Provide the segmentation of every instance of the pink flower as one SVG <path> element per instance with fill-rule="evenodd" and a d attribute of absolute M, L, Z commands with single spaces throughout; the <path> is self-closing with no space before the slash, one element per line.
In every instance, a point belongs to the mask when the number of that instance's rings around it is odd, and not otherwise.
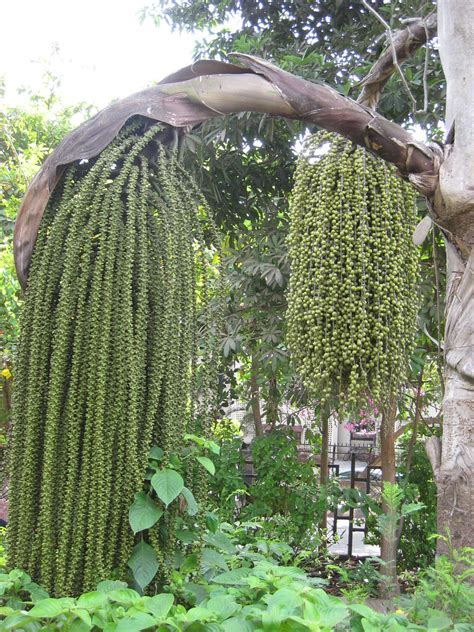
<path fill-rule="evenodd" d="M 346 423 L 344 427 L 348 430 L 352 432 L 355 430 L 355 424 L 351 423 L 348 423 L 347 425 Z"/>

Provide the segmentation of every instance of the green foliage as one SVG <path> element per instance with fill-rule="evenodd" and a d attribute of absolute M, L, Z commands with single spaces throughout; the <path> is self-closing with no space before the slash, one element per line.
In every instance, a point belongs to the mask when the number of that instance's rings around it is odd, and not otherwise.
<path fill-rule="evenodd" d="M 317 526 L 324 512 L 336 502 L 339 495 L 339 489 L 333 481 L 322 488 L 314 471 L 314 464 L 312 460 L 304 461 L 300 459 L 295 435 L 290 429 L 279 429 L 262 438 L 257 438 L 252 444 L 252 456 L 255 473 L 255 480 L 248 490 L 249 500 L 240 513 L 245 519 L 254 518 L 260 519 L 268 536 L 285 540 L 292 546 L 302 547 L 309 537 L 317 538 Z"/>
<path fill-rule="evenodd" d="M 449 537 L 443 537 L 449 548 L 449 555 L 439 556 L 434 566 L 426 568 L 421 574 L 419 584 L 413 596 L 407 599 L 404 605 L 409 611 L 413 621 L 420 624 L 431 619 L 437 619 L 440 624 L 430 626 L 440 629 L 450 629 L 450 621 L 473 625 L 474 617 L 474 589 L 472 581 L 474 577 L 474 548 L 466 548 L 459 551 L 453 550 L 450 546 Z M 472 627 L 460 627 L 459 630 L 471 630 Z M 447 627 L 442 627 L 441 621 Z"/>
<path fill-rule="evenodd" d="M 241 450 L 242 440 L 237 427 L 228 418 L 215 423 L 212 433 L 219 442 L 220 451 L 219 456 L 215 458 L 216 472 L 209 482 L 210 502 L 215 508 L 221 519 L 226 522 L 232 522 L 238 512 L 236 505 L 236 499 L 238 495 L 247 493 L 242 475 L 243 469 L 243 462 Z"/>
<path fill-rule="evenodd" d="M 437 491 L 433 471 L 424 447 L 423 441 L 419 440 L 413 447 L 413 461 L 408 475 L 404 475 L 401 483 L 409 500 L 423 503 L 424 507 L 423 511 L 413 513 L 405 517 L 399 545 L 398 565 L 400 569 L 419 570 L 427 567 L 433 564 L 435 559 L 436 544 L 431 535 L 437 531 L 436 511 Z"/>
<path fill-rule="evenodd" d="M 328 632 L 332 630 L 366 632 L 409 630 L 452 630 L 459 632 L 469 632 L 472 613 L 472 589 L 467 582 L 467 574 L 462 578 L 454 574 L 455 568 L 442 557 L 442 564 L 429 571 L 416 596 L 402 601 L 402 607 L 388 614 L 379 614 L 363 603 L 349 603 L 323 591 L 324 580 L 310 577 L 296 566 L 285 564 L 282 543 L 267 541 L 265 547 L 235 547 L 233 531 L 219 532 L 207 535 L 208 562 L 203 562 L 202 573 L 191 578 L 183 563 L 180 572 L 175 573 L 167 591 L 151 596 L 143 596 L 122 582 L 109 580 L 100 582 L 94 590 L 73 598 L 53 599 L 25 573 L 16 570 L 0 575 L 0 629 L 30 632 L 40 630 L 130 632 L 141 630 L 205 632 L 248 632 L 265 630 L 269 632 Z M 472 555 L 467 551 L 456 554 L 459 562 L 472 564 Z M 440 608 L 440 597 L 446 594 L 440 578 L 448 585 L 447 597 Z"/>
<path fill-rule="evenodd" d="M 408 362 L 414 339 L 418 301 L 416 289 L 417 275 L 417 252 L 411 240 L 416 219 L 415 195 L 411 187 L 400 180 L 393 169 L 364 150 L 331 133 L 323 132 L 311 138 L 298 164 L 291 208 L 290 253 L 292 271 L 288 301 L 288 339 L 291 353 L 308 388 L 325 402 L 331 400 L 336 404 L 355 406 L 370 394 L 375 401 L 384 404 L 397 394 L 408 373 Z"/>
<path fill-rule="evenodd" d="M 71 166 L 45 212 L 35 248 L 21 324 L 22 333 L 15 378 L 13 433 L 9 452 L 10 470 L 9 565 L 22 567 L 55 594 L 77 593 L 113 573 L 124 578 L 135 539 L 127 518 L 136 492 L 142 491 L 151 445 L 158 445 L 163 456 L 156 478 L 150 482 L 166 505 L 185 487 L 170 460 L 187 431 L 205 435 L 209 431 L 212 388 L 216 381 L 217 363 L 212 359 L 217 323 L 211 323 L 207 307 L 217 279 L 215 269 L 218 259 L 214 230 L 203 198 L 173 156 L 168 156 L 159 141 L 160 126 L 145 131 L 139 121 L 131 124 L 96 159 Z M 148 530 L 147 543 L 152 545 L 163 575 L 167 575 L 175 544 L 176 507 L 165 514 L 156 527 Z M 187 486 L 198 500 L 206 496 L 206 471 L 198 464 L 187 472 Z"/>

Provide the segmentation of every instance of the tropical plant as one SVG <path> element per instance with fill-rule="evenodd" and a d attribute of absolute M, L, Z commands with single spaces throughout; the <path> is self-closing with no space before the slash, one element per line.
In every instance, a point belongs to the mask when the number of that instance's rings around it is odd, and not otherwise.
<path fill-rule="evenodd" d="M 71 166 L 47 208 L 35 248 L 21 324 L 22 334 L 16 369 L 13 426 L 9 456 L 10 471 L 8 540 L 9 564 L 23 568 L 55 595 L 77 593 L 115 572 L 124 578 L 135 538 L 126 518 L 134 495 L 142 489 L 149 450 L 154 442 L 163 450 L 162 470 L 151 483 L 165 505 L 170 503 L 177 485 L 183 493 L 182 477 L 166 465 L 187 431 L 207 435 L 212 415 L 209 404 L 218 364 L 211 362 L 216 335 L 205 312 L 216 276 L 216 239 L 205 201 L 173 156 L 166 153 L 159 141 L 161 126 L 149 128 L 140 121 L 130 123 L 98 159 Z M 165 576 L 173 553 L 176 509 L 163 515 L 164 528 L 148 530 L 149 544 L 140 538 L 142 548 L 152 543 L 155 567 Z M 205 456 L 187 474 L 187 485 L 198 501 L 206 496 Z"/>

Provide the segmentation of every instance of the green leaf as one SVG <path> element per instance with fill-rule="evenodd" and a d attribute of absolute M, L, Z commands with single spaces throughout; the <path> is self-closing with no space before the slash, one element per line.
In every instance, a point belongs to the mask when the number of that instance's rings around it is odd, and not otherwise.
<path fill-rule="evenodd" d="M 365 618 L 370 619 L 376 617 L 376 614 L 371 608 L 364 604 L 351 604 L 347 606 L 350 610 L 356 613 Z"/>
<path fill-rule="evenodd" d="M 160 461 L 163 457 L 164 456 L 164 452 L 161 448 L 157 446 L 153 446 L 150 451 L 149 458 L 155 460 Z"/>
<path fill-rule="evenodd" d="M 134 548 L 130 559 L 128 565 L 132 572 L 136 583 L 142 591 L 153 579 L 159 567 L 159 564 L 155 552 L 151 546 L 142 540 Z M 111 598 L 114 593 L 108 594 Z M 118 592 L 124 592 L 125 588 L 123 591 L 115 591 Z"/>
<path fill-rule="evenodd" d="M 108 592 L 108 597 L 113 601 L 123 604 L 127 606 L 131 606 L 141 601 L 141 597 L 135 590 L 128 588 L 122 588 Z M 136 549 L 140 544 L 136 545 L 132 553 L 132 559 Z M 147 547 L 149 546 L 144 543 Z"/>
<path fill-rule="evenodd" d="M 219 531 L 215 533 L 205 534 L 204 538 L 205 542 L 231 555 L 236 553 L 237 549 L 230 539 L 223 533 Z"/>
<path fill-rule="evenodd" d="M 281 588 L 266 598 L 269 609 L 280 609 L 290 614 L 297 608 L 303 604 L 303 600 L 295 591 L 288 588 Z"/>
<path fill-rule="evenodd" d="M 453 621 L 444 613 L 440 611 L 434 613 L 428 618 L 427 625 L 427 630 L 443 630 L 451 628 Z"/>
<path fill-rule="evenodd" d="M 227 619 L 221 623 L 221 627 L 224 632 L 251 632 L 255 629 L 250 622 L 246 620 L 239 617 L 232 617 Z"/>
<path fill-rule="evenodd" d="M 241 608 L 236 602 L 232 596 L 228 595 L 221 595 L 214 597 L 210 598 L 206 604 L 207 609 L 214 613 L 218 618 L 222 620 L 230 617 L 237 613 Z"/>
<path fill-rule="evenodd" d="M 88 632 L 92 627 L 92 620 L 90 624 L 89 623 L 78 616 L 71 622 L 67 628 L 68 632 Z M 47 628 L 41 628 L 44 630 Z"/>
<path fill-rule="evenodd" d="M 31 582 L 24 585 L 24 589 L 29 592 L 31 596 L 31 600 L 35 603 L 39 601 L 44 599 L 49 598 L 49 594 L 35 582 Z"/>
<path fill-rule="evenodd" d="M 223 555 L 213 549 L 208 548 L 204 548 L 202 552 L 201 562 L 203 567 L 207 569 L 218 568 L 226 571 L 228 570 L 228 566 L 225 559 Z"/>
<path fill-rule="evenodd" d="M 32 617 L 39 618 L 53 618 L 64 612 L 68 609 L 63 602 L 59 599 L 48 598 L 39 601 L 29 610 L 28 615 Z"/>
<path fill-rule="evenodd" d="M 86 627 L 85 629 L 90 629 L 92 626 L 92 621 L 91 617 L 89 613 L 86 609 L 76 609 L 75 608 L 74 613 Z"/>
<path fill-rule="evenodd" d="M 105 580 L 100 582 L 97 586 L 97 591 L 102 592 L 108 592 L 116 590 L 123 588 L 127 588 L 127 583 L 117 580 Z"/>
<path fill-rule="evenodd" d="M 10 631 L 10 630 L 15 631 L 29 629 L 25 626 L 32 623 L 32 619 L 31 616 L 24 614 L 18 614 L 18 613 L 8 617 L 1 622 L 1 630 Z"/>
<path fill-rule="evenodd" d="M 163 511 L 146 492 L 140 492 L 135 495 L 135 499 L 129 510 L 129 519 L 130 525 L 134 533 L 135 534 L 143 530 L 148 529 L 155 525 L 157 521 L 161 518 Z"/>
<path fill-rule="evenodd" d="M 145 609 L 150 612 L 157 617 L 164 619 L 168 614 L 173 604 L 174 600 L 174 595 L 166 593 L 162 593 L 154 596 L 147 600 L 145 605 Z"/>
<path fill-rule="evenodd" d="M 137 612 L 120 620 L 116 628 L 116 632 L 138 632 L 145 629 L 150 628 L 156 629 L 156 619 L 152 616 L 144 612 Z"/>
<path fill-rule="evenodd" d="M 186 487 L 184 487 L 181 493 L 185 500 L 187 505 L 186 509 L 188 514 L 192 516 L 196 515 L 198 511 L 198 505 L 191 491 Z"/>
<path fill-rule="evenodd" d="M 151 480 L 151 484 L 157 495 L 167 507 L 181 493 L 184 487 L 184 482 L 180 474 L 174 470 L 168 469 L 164 469 L 154 474 Z"/>
<path fill-rule="evenodd" d="M 211 579 L 212 582 L 224 585 L 246 585 L 245 578 L 247 578 L 251 571 L 251 569 L 247 568 L 239 568 L 233 570 L 222 573 Z"/>
<path fill-rule="evenodd" d="M 221 454 L 220 453 L 220 447 L 218 444 L 211 440 L 207 440 L 209 441 L 206 441 L 206 447 L 213 453 L 217 455 Z"/>
<path fill-rule="evenodd" d="M 216 474 L 215 473 L 215 466 L 213 462 L 207 457 L 197 456 L 196 458 L 199 463 L 212 475 Z"/>
<path fill-rule="evenodd" d="M 81 594 L 77 601 L 77 605 L 82 608 L 89 609 L 97 609 L 106 606 L 109 600 L 107 594 L 104 592 L 95 591 Z"/>
<path fill-rule="evenodd" d="M 206 444 L 206 440 L 203 438 L 193 434 L 185 434 L 183 438 L 185 440 L 191 441 L 195 443 L 200 446 L 204 446 Z"/>

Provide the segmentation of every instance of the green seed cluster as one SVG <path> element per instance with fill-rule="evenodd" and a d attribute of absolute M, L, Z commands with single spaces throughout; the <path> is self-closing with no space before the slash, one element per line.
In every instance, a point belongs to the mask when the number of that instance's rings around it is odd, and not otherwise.
<path fill-rule="evenodd" d="M 21 321 L 21 338 L 16 368 L 14 396 L 14 417 L 11 434 L 8 545 L 9 565 L 22 568 L 55 595 L 74 594 L 91 589 L 102 579 L 113 575 L 127 579 L 127 564 L 134 542 L 127 515 L 135 493 L 143 488 L 149 450 L 154 443 L 162 447 L 166 456 L 177 449 L 184 433 L 205 430 L 215 372 L 213 323 L 207 306 L 215 279 L 216 241 L 207 206 L 191 179 L 157 141 L 159 125 L 147 130 L 137 121 L 128 125 L 95 161 L 70 167 L 48 206 L 37 239 Z M 162 542 L 156 541 L 171 556 L 172 533 Z M 187 482 L 202 493 L 201 479 Z M 190 404 L 193 397 L 199 399 L 199 412 Z"/>
<path fill-rule="evenodd" d="M 323 131 L 310 138 L 298 163 L 291 205 L 291 221 L 289 248 L 292 268 L 288 301 L 288 337 L 291 353 L 309 390 L 324 403 L 331 402 L 334 407 L 356 406 L 369 396 L 382 405 L 398 391 L 407 373 L 407 365 L 414 338 L 418 301 L 417 297 L 418 257 L 412 239 L 416 218 L 415 195 L 412 188 L 398 177 L 392 167 L 337 135 Z"/>

